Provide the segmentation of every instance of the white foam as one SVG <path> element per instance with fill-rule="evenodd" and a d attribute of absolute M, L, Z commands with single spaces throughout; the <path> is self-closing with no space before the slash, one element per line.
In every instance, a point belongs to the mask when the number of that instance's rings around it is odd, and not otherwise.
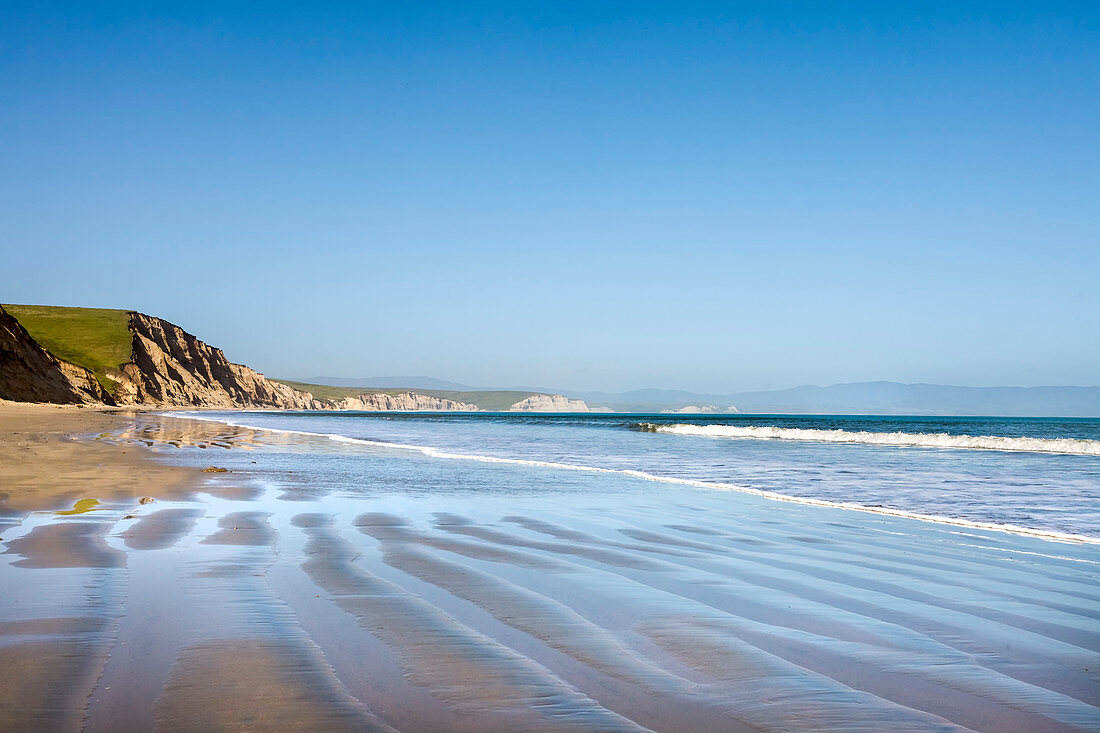
<path fill-rule="evenodd" d="M 624 475 L 651 481 L 715 490 L 734 491 L 778 501 L 804 505 L 864 512 L 957 526 L 1010 533 L 1063 542 L 1100 544 L 1100 537 L 1029 528 L 1015 525 L 981 522 L 937 515 L 922 514 L 899 509 L 795 496 L 728 483 L 662 476 L 631 469 L 613 469 L 565 463 L 447 452 L 427 446 L 395 443 L 350 437 L 339 434 L 281 429 L 235 422 L 222 418 L 205 417 L 190 413 L 164 413 L 169 416 L 223 423 L 232 426 L 273 433 L 326 438 L 335 442 L 415 452 L 434 458 L 529 466 L 596 473 Z"/>
<path fill-rule="evenodd" d="M 647 423 L 646 428 L 654 432 L 721 438 L 782 440 L 959 449 L 970 449 L 1021 452 L 1034 452 L 1100 456 L 1100 440 L 1076 439 L 1048 439 L 1023 437 L 954 435 L 943 433 L 915 433 L 895 432 L 887 433 L 860 431 L 782 428 L 771 426 L 745 426 L 678 424 L 663 425 Z"/>

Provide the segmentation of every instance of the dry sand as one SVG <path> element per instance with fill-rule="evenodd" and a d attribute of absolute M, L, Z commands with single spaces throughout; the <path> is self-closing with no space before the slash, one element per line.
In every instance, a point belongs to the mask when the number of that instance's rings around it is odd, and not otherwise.
<path fill-rule="evenodd" d="M 433 459 L 169 417 L 11 404 L 0 406 L 0 478 L 6 527 L 0 537 L 0 730 L 669 730 L 1100 730 L 1100 552 L 1095 548 L 908 520 L 639 483 L 624 493 L 625 478 L 564 476 L 491 466 L 450 466 Z M 319 450 L 332 461 L 379 467 L 369 484 L 343 494 L 308 471 Z M 521 486 L 560 479 L 581 492 L 536 494 Z M 483 493 L 478 487 L 511 483 L 516 493 Z M 207 462 L 231 466 L 228 473 L 201 473 Z M 414 476 L 426 476 L 431 491 L 419 492 Z"/>

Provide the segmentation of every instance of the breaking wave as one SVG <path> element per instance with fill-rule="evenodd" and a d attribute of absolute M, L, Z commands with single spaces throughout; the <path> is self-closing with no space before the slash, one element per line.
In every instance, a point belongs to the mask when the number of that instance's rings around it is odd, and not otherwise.
<path fill-rule="evenodd" d="M 848 431 L 837 429 L 782 428 L 771 426 L 747 426 L 637 423 L 633 427 L 641 431 L 720 438 L 784 440 L 878 445 L 1022 452 L 1034 452 L 1100 456 L 1100 440 L 1062 438 L 1054 439 L 1024 437 L 956 435 L 945 433 L 924 433 Z"/>
<path fill-rule="evenodd" d="M 214 422 L 265 432 L 323 438 L 339 443 L 415 452 L 431 458 L 538 467 L 553 469 L 606 474 L 618 474 L 655 482 L 742 493 L 782 502 L 863 512 L 971 528 L 1004 532 L 1058 541 L 1100 544 L 1100 537 L 993 522 L 977 521 L 957 517 L 915 512 L 898 508 L 789 495 L 732 483 L 659 475 L 640 470 L 611 468 L 569 463 L 451 452 L 423 445 L 404 444 L 364 438 L 358 438 L 340 434 L 276 428 L 233 421 L 222 417 L 213 417 L 186 412 L 166 412 L 166 416 Z M 633 426 L 639 429 L 648 429 L 652 432 L 670 432 L 669 428 L 726 427 L 722 426 L 667 425 L 640 423 Z M 1065 441 L 1070 442 L 1088 442 L 1100 445 L 1100 441 Z M 793 432 L 844 432 L 840 431 L 811 431 Z"/>

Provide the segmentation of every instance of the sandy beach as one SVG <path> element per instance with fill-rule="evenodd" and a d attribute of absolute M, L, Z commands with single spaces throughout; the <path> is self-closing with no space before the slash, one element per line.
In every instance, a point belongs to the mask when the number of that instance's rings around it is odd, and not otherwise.
<path fill-rule="evenodd" d="M 117 430 L 138 414 L 132 410 L 27 404 L 0 401 L 0 490 L 0 523 L 6 517 L 33 510 L 68 509 L 77 498 L 92 496 L 105 500 L 137 498 L 151 492 L 177 494 L 193 483 L 192 473 L 153 459 L 143 447 L 137 445 L 121 450 L 86 438 L 103 432 Z"/>
<path fill-rule="evenodd" d="M 1003 533 L 663 485 L 624 477 L 454 462 L 313 438 L 157 415 L 10 405 L 0 406 L 0 586 L 0 728 L 7 730 L 855 730 L 1094 730 L 1100 727 L 1100 553 L 1095 545 L 1046 541 Z M 353 488 L 336 480 L 345 464 L 367 477 Z"/>

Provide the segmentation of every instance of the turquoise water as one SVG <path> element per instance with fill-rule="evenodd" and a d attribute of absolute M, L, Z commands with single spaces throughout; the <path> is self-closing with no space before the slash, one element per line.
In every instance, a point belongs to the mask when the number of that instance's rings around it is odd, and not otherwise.
<path fill-rule="evenodd" d="M 585 469 L 636 472 L 659 479 L 720 485 L 808 500 L 821 501 L 1100 538 L 1100 419 L 734 415 L 730 416 L 577 414 L 559 415 L 400 413 L 247 413 L 204 413 L 200 416 L 253 427 L 321 434 L 336 440 L 360 440 L 388 444 L 399 450 L 422 450 L 441 460 L 478 458 L 563 465 Z M 358 478 L 343 465 L 332 481 L 353 485 Z M 560 471 L 562 467 L 548 464 L 543 471 Z"/>

